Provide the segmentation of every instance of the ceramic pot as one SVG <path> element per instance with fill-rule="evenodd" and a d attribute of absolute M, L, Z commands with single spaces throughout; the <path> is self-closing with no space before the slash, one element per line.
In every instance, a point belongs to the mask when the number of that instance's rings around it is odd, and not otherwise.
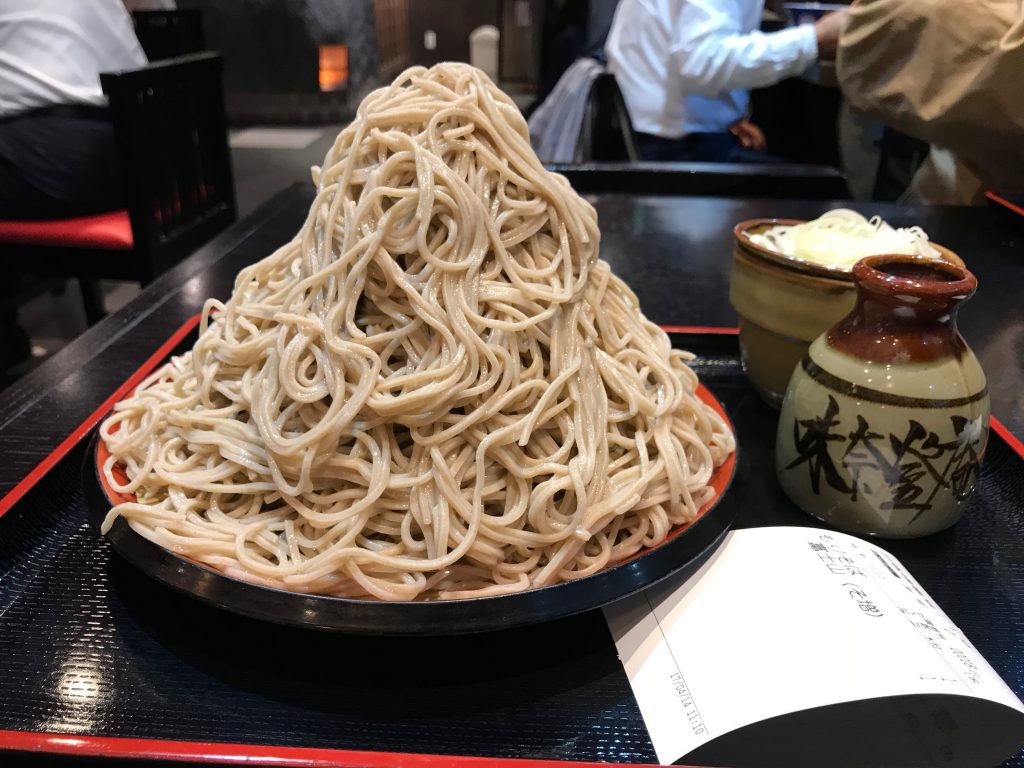
<path fill-rule="evenodd" d="M 776 470 L 784 491 L 804 511 L 849 532 L 907 539 L 936 532 L 955 524 L 974 488 L 988 436 L 989 400 L 984 372 L 956 328 L 956 310 L 976 289 L 976 279 L 967 269 L 945 262 L 893 255 L 863 258 L 853 268 L 858 300 L 850 313 L 812 343 L 791 378 L 782 406 L 776 441 Z"/>
<path fill-rule="evenodd" d="M 851 272 L 793 258 L 755 244 L 749 237 L 776 225 L 792 225 L 804 222 L 790 219 L 755 219 L 742 222 L 734 228 L 735 241 L 730 286 L 730 302 L 740 317 L 739 343 L 744 369 L 755 388 L 766 402 L 779 408 L 792 372 L 807 350 L 810 342 L 846 315 L 854 306 L 856 293 Z M 942 259 L 963 268 L 963 262 L 954 252 L 932 242 Z"/>

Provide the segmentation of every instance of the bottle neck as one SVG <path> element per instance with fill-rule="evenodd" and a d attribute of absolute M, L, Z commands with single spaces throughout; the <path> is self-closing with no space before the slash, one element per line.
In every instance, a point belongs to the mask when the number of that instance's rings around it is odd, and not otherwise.
<path fill-rule="evenodd" d="M 852 270 L 857 290 L 857 301 L 853 311 L 827 332 L 827 342 L 833 348 L 868 362 L 887 364 L 925 363 L 949 357 L 960 359 L 967 348 L 957 329 L 956 316 L 959 305 L 972 295 L 977 285 L 977 279 L 962 267 L 941 261 L 925 260 L 911 256 L 894 254 L 868 257 L 859 261 Z"/>
<path fill-rule="evenodd" d="M 966 349 L 966 345 L 959 333 L 956 325 L 957 303 L 944 306 L 914 306 L 913 301 L 899 301 L 890 296 L 878 297 L 860 289 L 858 299 L 853 311 L 827 332 L 827 342 L 832 348 L 868 362 L 881 364 L 900 363 L 924 363 L 951 357 L 959 359 Z"/>

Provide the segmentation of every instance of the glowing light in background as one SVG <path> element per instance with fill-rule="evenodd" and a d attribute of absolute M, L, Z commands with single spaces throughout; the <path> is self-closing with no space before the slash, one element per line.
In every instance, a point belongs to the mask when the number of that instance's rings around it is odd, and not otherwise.
<path fill-rule="evenodd" d="M 320 45 L 319 50 L 319 87 L 322 92 L 342 90 L 347 86 L 348 78 L 348 65 L 349 61 L 347 45 Z"/>

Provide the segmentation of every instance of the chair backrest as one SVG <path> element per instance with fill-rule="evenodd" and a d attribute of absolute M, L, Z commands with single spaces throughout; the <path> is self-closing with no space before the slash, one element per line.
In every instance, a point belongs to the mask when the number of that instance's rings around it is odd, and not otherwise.
<path fill-rule="evenodd" d="M 197 9 L 138 11 L 132 13 L 136 35 L 149 61 L 155 61 L 200 52 L 205 49 L 205 41 L 202 24 L 202 11 Z"/>
<path fill-rule="evenodd" d="M 748 164 L 643 162 L 631 163 L 556 164 L 547 166 L 550 170 L 563 174 L 579 194 L 619 194 L 659 196 L 704 196 L 770 198 L 793 198 L 827 200 L 849 198 L 849 192 L 843 175 L 835 167 L 794 164 Z"/>
<path fill-rule="evenodd" d="M 584 114 L 577 155 L 582 162 L 635 162 L 641 159 L 634 140 L 633 129 L 625 103 L 614 76 L 608 72 L 603 72 L 595 78 L 591 86 L 588 103 Z"/>
<path fill-rule="evenodd" d="M 103 91 L 108 95 L 120 167 L 129 211 L 142 280 L 151 279 L 235 220 L 236 208 L 222 86 L 222 58 L 216 53 L 200 53 L 150 64 L 142 69 L 100 75 Z"/>

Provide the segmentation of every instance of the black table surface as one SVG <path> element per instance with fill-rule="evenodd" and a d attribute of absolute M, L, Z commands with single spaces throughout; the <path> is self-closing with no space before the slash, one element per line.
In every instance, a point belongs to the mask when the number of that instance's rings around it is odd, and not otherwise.
<path fill-rule="evenodd" d="M 729 199 L 604 196 L 592 199 L 600 216 L 603 256 L 636 291 L 646 315 L 662 325 L 735 326 L 737 319 L 727 300 L 733 225 L 744 219 L 763 216 L 810 218 L 841 204 L 882 215 L 894 225 L 920 224 L 934 240 L 957 251 L 979 278 L 979 293 L 961 310 L 960 327 L 988 373 L 994 413 L 1017 437 L 1024 437 L 1024 411 L 1020 408 L 1024 390 L 1024 306 L 1016 286 L 1024 275 L 1024 265 L 1017 260 L 1017 242 L 1024 231 L 986 209 L 917 208 L 880 204 L 861 205 L 821 201 L 765 201 Z M 180 326 L 201 310 L 206 297 L 227 298 L 238 269 L 264 256 L 291 238 L 301 225 L 313 195 L 310 187 L 297 185 L 286 190 L 145 289 L 137 299 L 96 326 L 0 396 L 0 496 L 8 492 L 86 418 Z M 1021 522 L 1019 513 L 1001 523 L 1005 541 L 986 539 L 986 553 L 971 551 L 966 575 L 977 585 L 1000 580 L 1002 592 L 1019 595 L 1005 616 L 974 616 L 981 622 L 1011 623 L 1024 633 L 1024 563 L 1020 563 Z M 930 562 L 950 556 L 955 540 L 933 540 L 911 558 L 927 573 L 926 588 L 941 584 L 946 563 Z M 1020 642 L 1001 642 L 990 649 L 1019 655 Z M 1024 670 L 1021 658 L 1002 659 L 999 668 Z M 571 675 L 581 662 L 565 657 L 565 672 Z M 956 563 L 949 562 L 949 577 L 956 580 Z M 1010 684 L 1020 693 L 1020 679 Z"/>

